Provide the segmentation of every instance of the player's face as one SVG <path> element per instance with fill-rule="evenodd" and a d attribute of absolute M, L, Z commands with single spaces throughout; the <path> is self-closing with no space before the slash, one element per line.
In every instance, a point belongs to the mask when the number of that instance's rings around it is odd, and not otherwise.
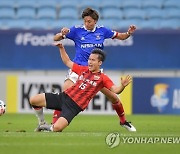
<path fill-rule="evenodd" d="M 96 20 L 95 20 L 91 17 L 90 16 L 86 16 L 85 18 L 84 16 L 84 24 L 87 30 L 93 30 L 95 26 L 96 22 Z"/>
<path fill-rule="evenodd" d="M 98 56 L 97 54 L 92 54 L 89 56 L 88 63 L 88 67 L 91 72 L 98 72 L 102 63 L 102 61 L 99 61 Z"/>

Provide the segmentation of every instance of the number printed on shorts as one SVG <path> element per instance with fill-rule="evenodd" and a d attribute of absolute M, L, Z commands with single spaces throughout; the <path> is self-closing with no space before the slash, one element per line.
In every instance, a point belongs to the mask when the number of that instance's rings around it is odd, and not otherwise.
<path fill-rule="evenodd" d="M 80 83 L 82 84 L 78 87 L 83 90 L 84 89 L 86 88 L 87 84 L 85 83 Z"/>

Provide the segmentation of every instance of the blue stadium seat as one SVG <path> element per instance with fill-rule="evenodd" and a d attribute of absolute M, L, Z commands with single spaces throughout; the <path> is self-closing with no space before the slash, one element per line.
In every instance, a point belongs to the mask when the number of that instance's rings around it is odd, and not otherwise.
<path fill-rule="evenodd" d="M 122 19 L 123 17 L 123 13 L 120 9 L 116 8 L 107 8 L 103 10 L 102 10 L 101 14 L 102 18 L 106 19 L 110 18 L 113 19 Z"/>
<path fill-rule="evenodd" d="M 0 20 L 0 30 L 5 30 L 9 28 L 7 25 L 8 20 L 9 21 L 13 21 L 10 19 L 2 19 L 4 20 Z"/>
<path fill-rule="evenodd" d="M 145 19 L 146 17 L 146 11 L 145 11 L 141 9 L 129 9 L 124 11 L 124 15 L 126 19 Z"/>
<path fill-rule="evenodd" d="M 113 0 L 113 2 L 108 0 L 104 0 L 106 1 L 101 2 L 100 6 L 102 10 L 107 9 L 112 9 L 116 8 L 117 10 L 117 8 L 120 9 L 122 5 L 122 1 L 118 0 Z"/>
<path fill-rule="evenodd" d="M 180 29 L 180 20 L 178 19 L 164 19 L 166 20 L 162 20 L 161 19 L 159 28 L 164 29 Z"/>
<path fill-rule="evenodd" d="M 60 19 L 58 20 L 53 21 L 49 24 L 51 24 L 52 28 L 56 29 L 60 29 L 59 30 L 64 27 L 69 27 L 73 26 L 72 21 L 71 19 Z"/>
<path fill-rule="evenodd" d="M 38 5 L 38 9 L 48 8 L 52 9 L 56 9 L 57 7 L 57 2 L 53 0 L 38 0 L 37 5 Z"/>
<path fill-rule="evenodd" d="M 60 8 L 60 9 L 65 8 L 67 8 L 78 9 L 78 5 L 79 5 L 78 1 L 72 0 L 67 0 L 69 1 L 65 0 L 62 0 L 58 2 L 58 4 Z"/>
<path fill-rule="evenodd" d="M 147 16 L 146 14 L 147 19 L 150 19 L 148 20 L 153 19 L 161 19 L 166 18 L 167 14 L 167 11 L 163 9 L 157 9 L 154 8 L 147 10 Z"/>
<path fill-rule="evenodd" d="M 157 9 L 161 9 L 163 5 L 163 1 L 165 0 L 143 0 L 142 3 L 142 8 L 147 10 L 148 9 L 154 9 L 152 8 Z"/>
<path fill-rule="evenodd" d="M 12 20 L 8 22 L 7 21 L 6 27 L 7 25 L 8 29 L 28 29 L 27 22 L 28 24 L 28 20 L 20 19 L 15 19 L 17 20 Z"/>
<path fill-rule="evenodd" d="M 158 19 L 153 19 L 149 20 L 144 20 L 144 21 L 139 23 L 138 28 L 141 29 L 158 29 L 160 24 L 160 20 Z"/>
<path fill-rule="evenodd" d="M 15 13 L 14 9 L 10 8 L 1 8 L 0 11 L 0 20 L 5 19 L 15 19 Z"/>
<path fill-rule="evenodd" d="M 17 11 L 16 17 L 19 19 L 24 19 L 22 18 L 27 19 L 35 19 L 36 17 L 36 12 L 34 8 L 19 8 Z"/>
<path fill-rule="evenodd" d="M 97 25 L 101 26 L 102 25 L 109 28 L 114 29 L 118 29 L 117 20 L 116 19 L 112 19 L 108 18 L 110 19 L 102 19 L 98 21 Z"/>
<path fill-rule="evenodd" d="M 81 5 L 80 3 L 79 5 L 80 9 L 80 13 L 82 13 L 82 12 L 85 8 L 90 7 L 93 9 L 94 9 L 99 12 L 101 11 L 99 11 L 100 9 L 100 3 L 99 5 L 97 0 L 97 3 L 93 3 L 90 1 L 82 1 Z"/>
<path fill-rule="evenodd" d="M 38 20 L 40 19 L 36 20 L 29 20 L 27 25 L 28 29 L 46 29 L 47 30 L 51 29 L 50 22 L 49 20 L 43 19 Z"/>
<path fill-rule="evenodd" d="M 79 17 L 78 10 L 73 8 L 62 8 L 61 10 L 60 8 L 59 14 L 59 18 L 63 18 L 74 19 L 78 19 Z"/>
<path fill-rule="evenodd" d="M 126 1 L 122 1 L 122 6 L 124 10 L 131 9 L 140 9 L 142 5 L 142 1 L 140 0 L 135 0 L 137 1 L 131 0 L 124 0 Z"/>
<path fill-rule="evenodd" d="M 42 19 L 53 20 L 57 19 L 57 17 L 56 10 L 52 8 L 40 8 L 38 9 L 37 18 Z"/>
<path fill-rule="evenodd" d="M 37 7 L 37 3 L 36 0 L 28 0 L 30 1 L 24 0 L 18 0 L 16 4 L 16 7 L 19 8 L 36 8 Z"/>
<path fill-rule="evenodd" d="M 139 25 L 139 23 L 140 23 L 144 20 L 136 19 L 125 19 L 127 20 L 122 20 L 118 22 L 116 22 L 116 23 L 120 30 L 121 29 L 126 29 L 127 30 L 128 29 L 130 25 L 136 25 L 138 29 Z"/>
<path fill-rule="evenodd" d="M 1 0 L 0 3 L 0 9 L 3 8 L 9 8 L 14 9 L 16 5 L 15 6 L 15 1 L 13 0 Z"/>
<path fill-rule="evenodd" d="M 167 18 L 172 19 L 179 19 L 180 21 L 180 9 L 170 8 L 172 9 L 168 9 L 167 12 Z M 166 10 L 166 9 L 165 8 L 165 10 Z"/>
<path fill-rule="evenodd" d="M 163 5 L 165 9 L 168 8 L 175 8 L 180 9 L 180 1 L 178 0 L 168 0 L 166 1 L 165 1 Z"/>
<path fill-rule="evenodd" d="M 72 25 L 75 25 L 76 26 L 84 24 L 82 19 L 75 19 L 73 20 L 72 21 Z"/>

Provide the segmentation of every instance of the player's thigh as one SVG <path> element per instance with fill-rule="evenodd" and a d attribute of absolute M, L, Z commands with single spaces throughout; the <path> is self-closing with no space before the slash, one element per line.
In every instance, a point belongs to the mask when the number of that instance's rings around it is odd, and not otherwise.
<path fill-rule="evenodd" d="M 74 82 L 75 84 L 78 78 L 78 74 L 77 74 L 70 69 L 69 69 L 67 74 L 65 78 L 65 81 L 63 87 L 63 91 L 69 88 L 74 85 Z"/>
<path fill-rule="evenodd" d="M 64 91 L 74 85 L 74 82 L 69 79 L 66 79 L 63 86 L 63 91 Z"/>
<path fill-rule="evenodd" d="M 45 107 L 46 105 L 46 100 L 45 95 L 43 92 L 42 94 L 38 94 L 34 96 L 31 97 L 30 100 L 31 105 L 33 105 Z"/>
<path fill-rule="evenodd" d="M 106 88 L 103 88 L 101 91 L 108 99 L 110 101 L 113 103 L 117 103 L 115 102 L 119 101 L 119 99 L 117 95 L 113 92 Z"/>

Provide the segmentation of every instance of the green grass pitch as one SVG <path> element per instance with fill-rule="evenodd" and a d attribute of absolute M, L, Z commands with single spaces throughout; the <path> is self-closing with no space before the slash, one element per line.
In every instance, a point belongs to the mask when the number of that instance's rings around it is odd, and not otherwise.
<path fill-rule="evenodd" d="M 0 154 L 66 154 L 116 154 L 114 153 L 121 154 L 179 154 L 180 150 L 180 143 L 122 143 L 122 140 L 117 147 L 113 148 L 108 147 L 105 141 L 106 136 L 110 133 L 114 132 L 118 132 L 120 136 L 130 137 L 134 137 L 138 136 L 143 137 L 180 137 L 180 116 L 166 115 L 135 115 L 127 116 L 127 119 L 133 122 L 133 123 L 137 129 L 136 133 L 129 132 L 123 128 L 118 124 L 118 119 L 116 115 L 80 115 L 75 118 L 70 125 L 62 133 L 42 132 L 38 133 L 33 131 L 36 126 L 37 122 L 35 115 L 31 114 L 6 114 L 0 117 Z M 50 123 L 52 115 L 48 114 L 45 118 Z"/>

